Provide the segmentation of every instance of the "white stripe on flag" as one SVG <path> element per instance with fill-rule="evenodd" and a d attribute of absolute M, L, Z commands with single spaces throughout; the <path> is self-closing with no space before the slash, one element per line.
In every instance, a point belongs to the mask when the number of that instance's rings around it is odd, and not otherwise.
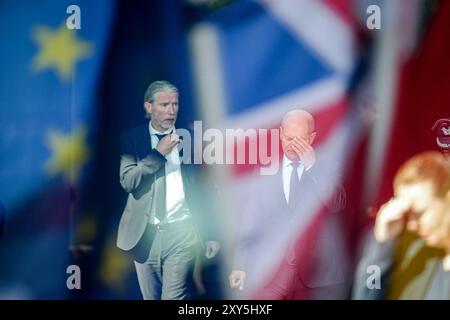
<path fill-rule="evenodd" d="M 261 0 L 261 3 L 289 30 L 303 43 L 308 46 L 332 68 L 339 73 L 348 74 L 351 70 L 354 56 L 353 52 L 354 34 L 346 22 L 341 19 L 336 13 L 320 1 L 314 0 Z"/>
<path fill-rule="evenodd" d="M 295 108 L 300 108 L 310 112 L 316 112 L 345 96 L 345 80 L 340 77 L 334 76 L 320 80 L 283 95 L 278 96 L 257 106 L 251 107 L 248 111 L 239 113 L 238 115 L 227 118 L 227 128 L 257 128 L 271 124 L 276 124 L 280 122 L 285 113 Z"/>

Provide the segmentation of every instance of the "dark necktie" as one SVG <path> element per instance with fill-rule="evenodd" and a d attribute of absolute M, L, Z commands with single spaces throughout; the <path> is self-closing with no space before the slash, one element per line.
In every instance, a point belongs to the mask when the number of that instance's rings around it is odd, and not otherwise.
<path fill-rule="evenodd" d="M 166 202 L 166 191 L 165 164 L 161 169 L 157 171 L 156 175 L 157 175 L 156 179 L 162 179 L 161 188 L 158 193 L 156 197 L 155 215 L 160 222 L 163 222 L 166 217 L 167 213 Z M 167 135 L 168 134 L 155 134 L 159 141 Z"/>
<path fill-rule="evenodd" d="M 291 163 L 292 169 L 290 180 L 289 197 L 288 206 L 292 214 L 298 199 L 298 194 L 300 182 L 297 170 L 300 164 L 297 160 Z M 292 265 L 296 265 L 296 247 L 295 243 L 296 237 L 296 233 L 290 228 L 289 232 L 289 236 L 287 252 L 286 257 L 288 264 Z"/>
<path fill-rule="evenodd" d="M 300 183 L 298 175 L 297 170 L 300 164 L 298 161 L 293 161 L 291 164 L 292 168 L 293 168 L 290 179 L 289 198 L 288 205 L 290 208 L 294 208 L 298 195 L 298 194 Z"/>
<path fill-rule="evenodd" d="M 158 138 L 158 142 L 166 136 L 169 134 L 156 134 L 154 135 Z M 179 152 L 180 159 L 181 158 L 183 157 L 183 149 L 180 149 Z M 182 139 L 182 137 L 179 138 Z"/>
<path fill-rule="evenodd" d="M 158 141 L 162 141 L 160 140 L 162 139 L 166 136 L 168 135 L 166 134 L 155 134 L 155 135 L 158 139 Z"/>

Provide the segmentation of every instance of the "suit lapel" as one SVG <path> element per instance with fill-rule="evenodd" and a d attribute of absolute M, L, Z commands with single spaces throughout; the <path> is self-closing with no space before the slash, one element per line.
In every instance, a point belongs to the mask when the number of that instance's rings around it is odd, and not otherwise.
<path fill-rule="evenodd" d="M 137 155 L 140 159 L 145 158 L 148 154 L 151 149 L 151 137 L 148 128 L 148 124 L 139 127 L 137 130 L 135 138 L 135 144 Z"/>

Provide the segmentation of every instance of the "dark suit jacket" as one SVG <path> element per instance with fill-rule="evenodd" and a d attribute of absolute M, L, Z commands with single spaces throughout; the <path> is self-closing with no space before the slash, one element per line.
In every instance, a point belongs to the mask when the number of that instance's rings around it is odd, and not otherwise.
<path fill-rule="evenodd" d="M 165 187 L 163 181 L 166 158 L 157 151 L 151 148 L 151 140 L 147 123 L 124 133 L 121 138 L 121 152 L 120 181 L 123 188 L 128 194 L 127 202 L 119 226 L 117 246 L 126 251 L 144 247 L 147 253 L 152 241 L 154 232 L 148 223 L 151 210 L 157 198 L 163 194 L 161 189 Z M 213 188 L 206 188 L 201 178 L 198 166 L 191 164 L 180 164 L 185 196 L 201 241 L 214 240 L 215 221 L 213 216 L 214 210 L 208 200 L 212 198 L 208 196 Z M 170 197 L 170 189 L 166 195 Z M 147 243 L 140 240 L 147 239 Z"/>
<path fill-rule="evenodd" d="M 257 176 L 257 182 L 249 193 L 250 198 L 243 214 L 240 233 L 237 243 L 236 269 L 246 271 L 249 282 L 253 282 L 250 277 L 262 266 L 270 263 L 274 253 L 269 251 L 287 247 L 286 243 L 290 241 L 294 244 L 294 251 L 282 253 L 285 259 L 294 259 L 301 282 L 299 285 L 308 288 L 316 288 L 334 285 L 344 282 L 345 264 L 345 255 L 338 256 L 337 253 L 341 254 L 343 249 L 337 214 L 345 205 L 345 193 L 339 185 L 327 186 L 332 191 L 333 199 L 329 202 L 322 196 L 326 192 L 317 181 L 325 174 L 316 170 L 322 170 L 323 166 L 317 162 L 310 170 L 304 171 L 300 183 L 300 194 L 293 210 L 288 207 L 284 193 L 282 179 L 282 167 L 276 175 L 268 176 Z M 321 215 L 321 221 L 315 221 L 317 212 L 311 209 L 315 206 L 328 211 L 326 215 Z M 297 236 L 302 233 L 305 235 L 299 243 Z M 336 174 L 336 169 L 331 169 L 331 174 Z"/>
<path fill-rule="evenodd" d="M 363 300 L 403 299 L 412 300 L 424 299 L 443 300 L 450 300 L 450 273 L 444 270 L 442 264 L 444 253 L 440 250 L 427 247 L 423 240 L 408 232 L 404 232 L 395 240 L 380 243 L 375 240 L 373 229 L 369 229 L 363 243 L 363 250 L 355 272 L 354 284 L 352 290 L 352 299 Z M 397 277 L 392 277 L 395 267 L 397 267 Z M 394 290 L 396 295 L 390 296 L 390 290 Z M 400 262 L 403 264 L 401 268 L 395 264 Z M 374 277 L 379 277 L 378 281 L 379 287 L 377 287 L 377 281 Z M 400 254 L 395 262 L 396 254 Z"/>

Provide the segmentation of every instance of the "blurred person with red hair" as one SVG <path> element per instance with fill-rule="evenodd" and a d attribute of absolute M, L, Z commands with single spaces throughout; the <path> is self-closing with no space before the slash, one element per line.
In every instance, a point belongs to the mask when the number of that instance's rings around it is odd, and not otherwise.
<path fill-rule="evenodd" d="M 353 297 L 357 299 L 379 298 L 398 299 L 450 299 L 450 164 L 444 155 L 436 151 L 426 151 L 416 155 L 404 163 L 399 169 L 393 181 L 394 197 L 389 201 L 380 207 L 375 223 L 374 232 L 367 245 L 365 253 L 359 264 L 353 293 Z M 369 289 L 367 283 L 362 279 L 368 277 L 367 268 L 372 265 L 380 267 L 382 280 L 381 288 Z"/>

